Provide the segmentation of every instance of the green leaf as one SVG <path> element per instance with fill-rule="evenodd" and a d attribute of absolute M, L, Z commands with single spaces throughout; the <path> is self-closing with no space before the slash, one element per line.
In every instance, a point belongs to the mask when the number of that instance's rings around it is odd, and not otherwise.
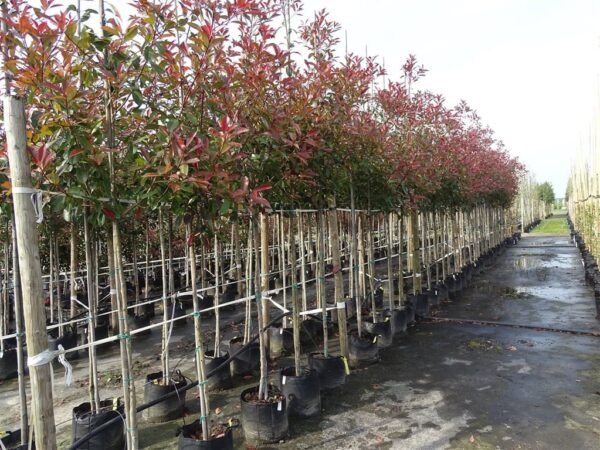
<path fill-rule="evenodd" d="M 138 106 L 141 106 L 143 104 L 144 98 L 141 92 L 138 88 L 136 88 L 132 91 L 132 95 L 135 102 Z"/>

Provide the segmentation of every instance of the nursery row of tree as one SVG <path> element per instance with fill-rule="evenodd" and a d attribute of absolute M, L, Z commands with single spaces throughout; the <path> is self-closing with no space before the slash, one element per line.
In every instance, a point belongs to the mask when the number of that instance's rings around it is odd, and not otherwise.
<path fill-rule="evenodd" d="M 239 350 L 246 352 L 258 331 L 261 376 L 257 390 L 248 394 L 248 404 L 272 404 L 281 411 L 281 397 L 268 386 L 266 368 L 271 314 L 280 309 L 291 316 L 296 371 L 286 376 L 302 377 L 300 331 L 311 308 L 319 311 L 322 334 L 321 357 L 329 359 L 329 325 L 336 322 L 341 357 L 351 359 L 352 348 L 364 348 L 362 312 L 370 312 L 372 327 L 385 321 L 377 291 L 387 284 L 389 314 L 439 291 L 489 251 L 513 236 L 517 222 L 532 223 L 539 213 L 533 189 L 525 190 L 512 210 L 523 169 L 465 103 L 449 108 L 441 95 L 417 89 L 415 84 L 426 72 L 411 55 L 403 66 L 401 80 L 389 80 L 377 59 L 337 54 L 339 26 L 323 11 L 303 20 L 301 0 L 133 1 L 134 15 L 124 21 L 99 0 L 97 10 L 61 6 L 46 0 L 37 7 L 15 0 L 3 3 L 3 55 L 6 92 L 3 129 L 8 145 L 0 154 L 0 216 L 3 240 L 2 335 L 14 340 L 24 398 L 23 346 L 29 357 L 34 435 L 41 448 L 56 449 L 49 362 L 40 357 L 48 347 L 48 335 L 72 352 L 86 350 L 89 360 L 90 400 L 76 417 L 101 414 L 104 407 L 98 387 L 97 346 L 116 340 L 120 343 L 127 446 L 138 448 L 136 383 L 132 371 L 133 337 L 158 326 L 162 331 L 162 372 L 145 384 L 171 391 L 185 382 L 172 373 L 169 363 L 170 326 L 175 320 L 193 317 L 198 388 L 201 416 L 193 436 L 206 440 L 223 434 L 221 425 L 210 421 L 201 312 L 214 310 L 214 359 L 221 356 L 221 306 L 245 305 L 245 329 Z M 376 281 L 376 254 L 388 261 L 384 281 Z M 327 276 L 336 280 L 333 296 L 324 288 Z M 86 329 L 85 341 L 76 340 L 80 328 Z M 158 322 L 152 318 L 157 309 L 163 316 Z M 48 334 L 31 332 L 48 327 Z"/>
<path fill-rule="evenodd" d="M 600 279 L 597 268 L 597 261 L 600 256 L 600 149 L 598 143 L 598 123 L 600 116 L 596 110 L 590 129 L 591 131 L 588 137 L 582 140 L 573 163 L 567 189 L 567 204 L 571 229 L 582 252 L 588 278 L 596 287 L 597 296 L 600 292 Z"/>

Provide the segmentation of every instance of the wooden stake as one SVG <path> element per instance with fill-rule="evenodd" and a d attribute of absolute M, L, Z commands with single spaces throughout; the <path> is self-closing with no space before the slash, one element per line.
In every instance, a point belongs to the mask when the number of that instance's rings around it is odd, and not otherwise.
<path fill-rule="evenodd" d="M 11 180 L 13 191 L 12 195 L 15 214 L 15 226 L 17 237 L 17 248 L 21 273 L 21 281 L 27 346 L 29 359 L 49 349 L 46 330 L 46 317 L 43 303 L 41 301 L 43 294 L 36 217 L 30 194 L 19 194 L 15 192 L 18 188 L 31 189 L 30 168 L 27 150 L 26 124 L 24 103 L 22 98 L 6 94 L 4 101 L 4 115 Z M 51 375 L 52 368 L 50 364 L 37 366 L 29 366 L 32 397 L 32 419 L 36 440 L 36 447 L 46 450 L 56 450 L 56 435 L 53 406 Z"/>

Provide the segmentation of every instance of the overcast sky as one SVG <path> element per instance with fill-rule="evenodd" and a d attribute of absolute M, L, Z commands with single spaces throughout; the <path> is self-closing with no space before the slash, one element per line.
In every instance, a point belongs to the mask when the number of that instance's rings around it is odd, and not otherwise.
<path fill-rule="evenodd" d="M 484 122 L 492 127 L 513 155 L 517 156 L 540 181 L 551 181 L 559 198 L 563 196 L 577 142 L 586 140 L 594 107 L 598 104 L 598 82 L 600 70 L 600 0 L 305 0 L 304 16 L 310 16 L 316 10 L 326 8 L 348 33 L 349 51 L 363 55 L 367 45 L 369 55 L 385 58 L 386 66 L 392 78 L 398 78 L 401 65 L 409 54 L 414 54 L 430 71 L 419 85 L 445 96 L 452 105 L 463 99 L 478 110 Z M 126 0 L 106 0 L 127 16 Z M 84 1 L 86 7 L 95 6 L 96 1 Z M 75 0 L 63 0 L 68 4 Z"/>

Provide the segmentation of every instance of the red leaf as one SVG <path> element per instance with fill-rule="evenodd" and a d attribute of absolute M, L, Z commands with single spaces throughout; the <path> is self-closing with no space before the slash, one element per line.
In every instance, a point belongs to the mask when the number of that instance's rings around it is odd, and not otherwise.
<path fill-rule="evenodd" d="M 101 209 L 103 213 L 109 220 L 114 221 L 116 218 L 116 216 L 114 212 L 109 209 L 105 207 L 104 207 Z"/>

